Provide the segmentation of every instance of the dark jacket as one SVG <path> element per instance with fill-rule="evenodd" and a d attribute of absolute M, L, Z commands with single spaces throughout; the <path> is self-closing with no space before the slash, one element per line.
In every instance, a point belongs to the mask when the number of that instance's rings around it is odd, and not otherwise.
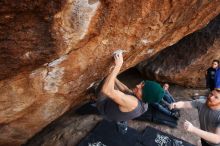
<path fill-rule="evenodd" d="M 216 69 L 215 69 L 211 67 L 207 69 L 206 80 L 206 87 L 210 89 L 210 90 L 214 90 L 215 86 L 215 77 Z"/>

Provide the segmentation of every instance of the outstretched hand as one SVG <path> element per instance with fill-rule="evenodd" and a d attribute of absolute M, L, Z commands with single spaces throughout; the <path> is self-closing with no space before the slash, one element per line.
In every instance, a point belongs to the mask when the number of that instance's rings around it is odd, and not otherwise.
<path fill-rule="evenodd" d="M 172 103 L 168 106 L 170 110 L 172 110 L 176 108 L 176 104 L 174 103 Z"/>
<path fill-rule="evenodd" d="M 184 125 L 184 129 L 189 132 L 192 132 L 195 127 L 191 124 L 193 123 L 188 122 L 190 121 L 185 120 Z"/>
<path fill-rule="evenodd" d="M 123 57 L 122 52 L 118 52 L 120 53 L 116 53 L 114 54 L 115 64 L 117 67 L 121 67 L 123 63 Z"/>

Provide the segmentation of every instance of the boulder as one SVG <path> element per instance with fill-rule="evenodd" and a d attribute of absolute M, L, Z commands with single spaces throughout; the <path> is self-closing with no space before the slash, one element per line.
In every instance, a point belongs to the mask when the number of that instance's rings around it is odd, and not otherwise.
<path fill-rule="evenodd" d="M 214 59 L 220 60 L 220 15 L 213 20 L 204 28 L 193 33 L 187 36 L 182 39 L 177 43 L 172 46 L 166 48 L 149 59 L 139 64 L 138 67 L 139 71 L 147 78 L 152 80 L 156 80 L 162 82 L 167 82 L 184 86 L 188 87 L 199 88 L 206 88 L 206 81 L 205 77 L 206 71 L 211 65 Z"/>
<path fill-rule="evenodd" d="M 185 36 L 205 26 L 220 13 L 220 1 L 216 0 L 208 1 L 204 0 L 200 1 L 191 1 L 187 0 L 175 1 L 143 0 L 118 0 L 114 1 L 106 0 L 102 1 L 94 0 L 40 0 L 36 1 L 26 0 L 0 0 L 0 7 L 0 100 L 0 145 L 7 146 L 11 145 L 15 146 L 24 143 L 31 137 L 72 107 L 74 107 L 86 99 L 86 88 L 93 82 L 107 75 L 112 64 L 113 66 L 112 53 L 119 48 L 126 50 L 124 58 L 125 60 L 122 71 L 134 66 L 140 62 L 146 60 L 165 48 L 174 44 Z"/>

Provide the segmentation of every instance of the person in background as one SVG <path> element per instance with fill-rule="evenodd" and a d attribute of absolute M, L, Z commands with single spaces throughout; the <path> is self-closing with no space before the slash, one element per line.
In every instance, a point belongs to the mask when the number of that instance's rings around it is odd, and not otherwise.
<path fill-rule="evenodd" d="M 215 86 L 215 79 L 216 81 L 215 76 L 217 69 L 218 71 L 219 65 L 219 61 L 217 60 L 213 60 L 212 62 L 212 66 L 207 69 L 206 74 L 206 87 L 210 89 L 210 91 L 214 90 Z"/>
<path fill-rule="evenodd" d="M 177 119 L 181 116 L 180 115 L 178 111 L 176 110 L 170 110 L 169 107 L 171 103 L 175 102 L 175 101 L 172 95 L 170 94 L 169 89 L 169 84 L 167 83 L 166 82 L 163 86 L 164 91 L 164 95 L 161 101 L 157 103 L 152 103 L 151 105 L 158 110 L 165 114 L 173 117 Z"/>
<path fill-rule="evenodd" d="M 192 108 L 196 108 L 198 111 L 200 126 L 200 128 L 195 127 L 193 124 L 188 121 L 184 121 L 184 128 L 185 130 L 198 136 L 201 138 L 202 146 L 220 146 L 220 90 L 215 89 L 211 91 L 207 98 L 207 100 L 201 99 L 199 99 L 191 101 L 181 101 L 173 103 L 170 105 L 170 109 L 183 109 L 183 108 L 187 109 Z"/>
<path fill-rule="evenodd" d="M 220 68 L 218 67 L 217 71 L 216 69 L 215 78 L 215 89 L 220 90 Z"/>

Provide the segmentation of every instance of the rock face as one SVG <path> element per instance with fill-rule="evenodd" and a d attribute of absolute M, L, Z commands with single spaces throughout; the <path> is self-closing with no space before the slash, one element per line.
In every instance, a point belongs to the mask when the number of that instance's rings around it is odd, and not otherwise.
<path fill-rule="evenodd" d="M 53 16 L 60 10 L 62 6 L 61 1 L 54 0 L 50 2 L 44 1 L 42 0 L 34 2 L 30 0 L 26 0 L 24 1 L 20 0 L 16 1 L 10 0 L 4 0 L 0 2 L 0 15 L 0 46 L 1 50 L 0 55 L 0 67 L 1 71 L 0 76 L 0 80 L 6 79 L 16 75 L 22 72 L 30 71 L 49 61 L 54 58 L 58 57 L 56 53 L 58 49 L 52 36 L 51 31 L 53 20 Z"/>
<path fill-rule="evenodd" d="M 204 28 L 194 33 L 187 36 L 174 45 L 167 48 L 157 54 L 150 59 L 144 61 L 138 65 L 139 69 L 147 78 L 157 80 L 163 82 L 168 82 L 185 86 L 192 87 L 205 87 L 205 74 L 206 70 L 211 64 L 213 59 L 217 59 L 220 60 L 220 15 L 213 20 Z"/>
<path fill-rule="evenodd" d="M 166 47 L 172 45 L 185 36 L 205 26 L 220 13 L 220 1 L 216 0 L 208 1 L 187 1 L 189 0 L 175 1 L 143 0 L 118 0 L 114 1 L 82 0 L 40 0 L 36 1 L 26 0 L 2 0 L 0 3 L 0 66 L 1 71 L 0 76 L 0 145 L 19 145 L 23 143 L 48 124 L 57 118 L 69 109 L 75 106 L 86 99 L 85 91 L 88 86 L 94 81 L 104 76 L 106 76 L 112 63 L 112 53 L 118 48 L 122 48 L 127 51 L 123 70 L 131 67 L 143 60 L 149 58 Z"/>

